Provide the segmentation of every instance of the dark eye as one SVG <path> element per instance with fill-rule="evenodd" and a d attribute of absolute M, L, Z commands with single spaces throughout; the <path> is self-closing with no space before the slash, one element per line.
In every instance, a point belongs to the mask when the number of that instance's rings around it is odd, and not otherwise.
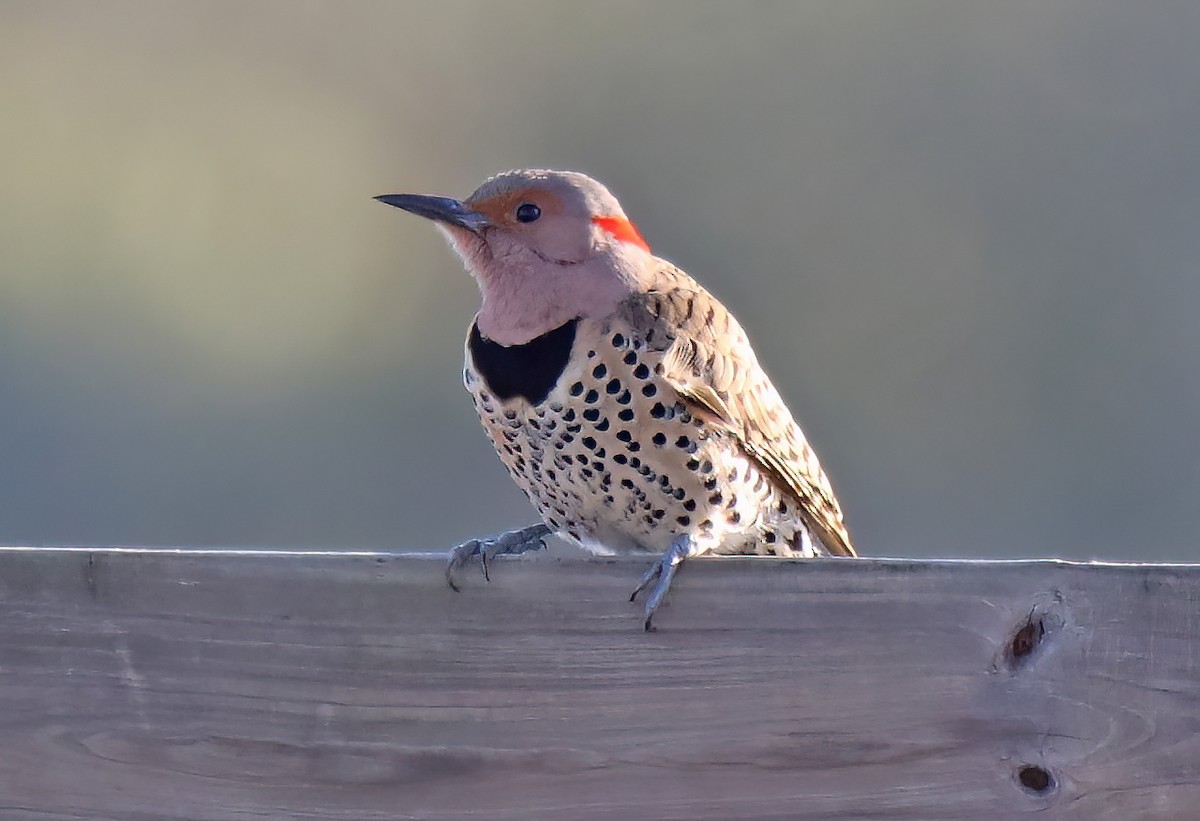
<path fill-rule="evenodd" d="M 515 212 L 517 220 L 523 223 L 529 223 L 538 219 L 541 214 L 541 210 L 536 204 L 527 202 L 519 205 Z"/>

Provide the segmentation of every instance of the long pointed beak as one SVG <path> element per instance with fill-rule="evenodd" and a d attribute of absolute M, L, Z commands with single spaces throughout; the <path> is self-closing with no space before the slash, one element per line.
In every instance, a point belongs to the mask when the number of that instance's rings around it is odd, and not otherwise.
<path fill-rule="evenodd" d="M 426 218 L 439 221 L 462 228 L 477 234 L 491 224 L 483 214 L 472 210 L 462 202 L 452 198 L 428 195 L 406 194 L 387 194 L 374 197 L 376 200 Z"/>

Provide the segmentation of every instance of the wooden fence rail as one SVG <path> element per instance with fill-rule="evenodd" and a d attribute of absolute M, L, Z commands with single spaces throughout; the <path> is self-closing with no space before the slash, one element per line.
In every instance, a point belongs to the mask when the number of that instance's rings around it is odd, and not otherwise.
<path fill-rule="evenodd" d="M 497 562 L 490 585 L 471 574 L 461 595 L 444 587 L 441 559 L 401 554 L 0 548 L 0 817 L 18 819 L 622 819 L 1013 819 L 1029 813 L 1056 819 L 1200 819 L 1200 566 L 941 561 L 717 559 L 691 562 L 680 572 L 654 634 L 643 633 L 627 595 L 648 560 L 538 557 Z"/>

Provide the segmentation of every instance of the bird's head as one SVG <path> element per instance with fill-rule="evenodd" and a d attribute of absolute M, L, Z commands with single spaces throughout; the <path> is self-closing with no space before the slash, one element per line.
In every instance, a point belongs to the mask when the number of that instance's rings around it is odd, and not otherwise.
<path fill-rule="evenodd" d="M 611 312 L 619 301 L 639 288 L 651 257 L 649 248 L 607 187 L 581 173 L 541 170 L 510 171 L 488 179 L 464 201 L 438 196 L 411 194 L 390 194 L 377 197 L 380 201 L 430 219 L 441 229 L 481 288 L 482 306 L 477 320 L 482 334 L 504 345 L 521 344 L 576 317 L 599 316 Z"/>

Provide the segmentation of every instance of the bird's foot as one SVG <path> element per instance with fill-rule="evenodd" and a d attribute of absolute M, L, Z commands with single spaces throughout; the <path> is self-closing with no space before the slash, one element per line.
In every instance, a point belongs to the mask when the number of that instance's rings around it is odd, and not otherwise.
<path fill-rule="evenodd" d="M 553 532 L 546 524 L 539 524 L 503 533 L 489 538 L 468 540 L 451 550 L 449 563 L 446 568 L 446 579 L 450 588 L 456 591 L 460 590 L 456 577 L 457 571 L 475 557 L 479 557 L 485 580 L 490 581 L 488 563 L 497 556 L 502 554 L 517 555 L 533 550 L 544 549 L 546 545 L 544 539 Z"/>
<path fill-rule="evenodd" d="M 678 566 L 688 557 L 695 554 L 694 542 L 690 535 L 684 534 L 677 537 L 672 544 L 644 575 L 630 597 L 630 601 L 634 602 L 641 591 L 648 588 L 657 578 L 657 582 L 646 601 L 643 614 L 643 626 L 645 631 L 651 632 L 656 629 L 652 623 L 653 617 L 669 589 Z"/>

